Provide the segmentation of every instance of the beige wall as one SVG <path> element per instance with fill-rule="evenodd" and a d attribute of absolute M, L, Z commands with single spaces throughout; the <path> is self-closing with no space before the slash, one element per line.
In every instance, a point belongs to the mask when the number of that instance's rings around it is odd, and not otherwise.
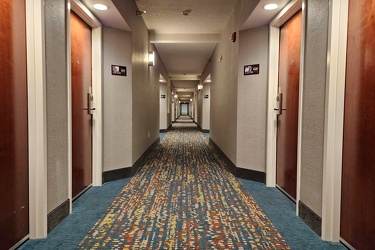
<path fill-rule="evenodd" d="M 211 138 L 235 165 L 237 161 L 237 96 L 238 74 L 238 64 L 239 44 L 238 39 L 234 44 L 230 39 L 232 32 L 236 31 L 238 36 L 239 27 L 243 24 L 260 0 L 239 0 L 236 4 L 233 12 L 229 19 L 227 24 L 221 35 L 220 41 L 216 47 L 211 57 L 211 61 L 207 64 L 205 69 L 202 74 L 202 79 L 204 79 L 211 73 L 211 91 L 210 134 Z M 219 59 L 222 55 L 222 60 L 220 63 Z"/>
<path fill-rule="evenodd" d="M 47 208 L 49 213 L 69 198 L 68 175 L 68 129 L 67 76 L 67 55 L 66 32 L 66 11 L 65 13 L 66 5 L 65 1 L 53 0 L 45 2 L 45 33 L 46 77 L 47 113 L 47 159 L 48 163 L 47 170 Z"/>
<path fill-rule="evenodd" d="M 160 83 L 160 92 L 159 96 L 160 100 L 160 129 L 167 129 L 169 125 L 168 124 L 168 95 L 168 88 L 167 83 Z M 161 95 L 165 95 L 165 98 L 161 98 Z"/>
<path fill-rule="evenodd" d="M 240 32 L 239 41 L 239 57 L 238 80 L 238 97 L 237 118 L 238 122 L 237 127 L 237 167 L 265 172 L 266 146 L 266 123 L 267 101 L 268 95 L 267 91 L 268 81 L 268 52 L 269 30 L 267 25 L 262 27 L 256 28 Z M 259 64 L 260 70 L 258 75 L 244 75 L 244 65 Z"/>
<path fill-rule="evenodd" d="M 165 79 L 169 82 L 169 75 L 165 72 L 165 68 L 154 46 L 149 43 L 149 32 L 146 27 L 142 18 L 137 17 L 135 14 L 137 7 L 134 1 L 112 0 L 112 1 L 131 29 L 132 31 L 132 78 L 132 153 L 132 163 L 135 163 L 140 157 L 159 137 L 159 121 L 160 117 L 159 110 L 159 74 L 162 74 Z M 156 52 L 155 59 L 155 67 L 148 66 L 148 53 L 151 49 Z"/>
<path fill-rule="evenodd" d="M 131 32 L 121 30 L 103 26 L 103 116 L 103 171 L 118 169 L 132 166 L 132 36 Z M 127 67 L 127 76 L 120 76 L 112 75 L 111 70 L 111 65 L 119 65 Z"/>
<path fill-rule="evenodd" d="M 211 98 L 210 89 L 210 83 L 204 83 L 203 85 L 202 94 L 203 98 L 202 103 L 202 113 L 201 128 L 205 130 L 209 130 L 210 128 L 210 102 Z M 209 98 L 204 98 L 205 94 L 209 96 Z"/>
<path fill-rule="evenodd" d="M 327 57 L 329 2 L 324 0 L 308 1 L 307 8 L 306 36 L 304 62 L 305 64 L 303 90 L 303 105 L 302 128 L 301 183 L 301 201 L 321 217 L 322 213 L 322 196 L 323 174 L 324 125 L 325 121 L 326 72 Z"/>

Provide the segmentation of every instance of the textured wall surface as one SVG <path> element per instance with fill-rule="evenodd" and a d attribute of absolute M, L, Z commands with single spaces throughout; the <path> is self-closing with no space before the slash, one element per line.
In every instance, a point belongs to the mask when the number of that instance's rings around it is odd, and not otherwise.
<path fill-rule="evenodd" d="M 211 129 L 210 128 L 210 102 L 211 98 L 210 91 L 210 83 L 204 83 L 203 86 L 202 94 L 203 98 L 202 105 L 202 113 L 201 128 L 207 130 Z M 209 98 L 204 98 L 205 94 L 209 96 Z"/>
<path fill-rule="evenodd" d="M 131 32 L 121 30 L 103 26 L 103 113 L 104 117 L 103 122 L 103 171 L 112 170 L 132 166 L 132 36 Z M 117 65 L 126 66 L 127 70 L 127 76 L 120 76 L 112 75 L 111 70 L 111 65 Z"/>
<path fill-rule="evenodd" d="M 47 158 L 48 162 L 47 173 L 47 181 L 48 185 L 47 194 L 47 205 L 48 213 L 57 207 L 69 198 L 68 179 L 68 114 L 67 109 L 68 105 L 67 100 L 67 62 L 66 35 L 65 10 L 66 6 L 65 1 L 55 0 L 45 1 L 45 28 L 46 62 L 46 80 L 47 102 Z"/>
<path fill-rule="evenodd" d="M 167 98 L 168 88 L 167 83 L 160 83 L 160 92 L 159 96 L 160 100 L 160 129 L 167 129 L 169 125 L 168 124 L 168 105 L 167 107 L 168 101 L 168 96 Z M 165 98 L 161 98 L 161 94 L 165 96 Z"/>
<path fill-rule="evenodd" d="M 236 4 L 233 12 L 228 21 L 226 26 L 222 32 L 220 41 L 216 47 L 211 57 L 211 61 L 206 65 L 201 78 L 204 79 L 211 73 L 211 89 L 210 133 L 210 137 L 235 165 L 237 161 L 237 96 L 238 74 L 238 66 L 239 44 L 238 40 L 234 43 L 229 39 L 235 30 L 238 35 L 238 30 L 259 2 L 259 0 L 239 0 Z"/>
<path fill-rule="evenodd" d="M 267 101 L 268 95 L 267 91 L 268 77 L 268 52 L 269 30 L 267 25 L 262 27 L 256 28 L 240 32 L 239 41 L 239 57 L 238 80 L 238 98 L 237 117 L 238 121 L 237 128 L 237 167 L 265 172 L 266 146 L 266 121 Z M 258 75 L 244 75 L 244 65 L 259 64 L 260 70 Z"/>
<path fill-rule="evenodd" d="M 323 157 L 324 141 L 325 92 L 326 88 L 326 73 L 327 51 L 328 32 L 329 2 L 324 0 L 317 0 L 307 2 L 307 13 L 306 34 L 304 63 L 305 63 L 303 90 L 303 105 L 302 128 L 301 183 L 301 201 L 317 214 L 321 217 L 322 209 Z"/>
<path fill-rule="evenodd" d="M 159 111 L 160 107 L 159 103 L 160 99 L 159 94 L 159 78 L 160 74 L 169 82 L 169 77 L 155 47 L 149 43 L 149 32 L 142 18 L 137 17 L 134 13 L 138 9 L 134 1 L 112 0 L 112 1 L 131 29 L 132 33 L 132 114 L 132 163 L 135 163 L 140 157 L 159 137 L 159 122 L 160 116 Z M 149 50 L 155 51 L 155 66 L 148 66 L 148 54 Z"/>

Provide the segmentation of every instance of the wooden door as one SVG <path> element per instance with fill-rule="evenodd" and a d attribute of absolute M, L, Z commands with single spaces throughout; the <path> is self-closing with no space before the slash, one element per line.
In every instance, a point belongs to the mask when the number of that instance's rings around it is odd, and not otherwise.
<path fill-rule="evenodd" d="M 297 145 L 298 123 L 299 82 L 300 70 L 300 47 L 302 23 L 302 13 L 300 10 L 284 24 L 280 29 L 280 46 L 279 69 L 279 85 L 280 93 L 282 93 L 281 106 L 284 109 L 278 117 L 277 138 L 277 178 L 276 182 L 278 186 L 295 199 L 296 195 L 297 158 Z"/>
<path fill-rule="evenodd" d="M 375 1 L 355 0 L 349 1 L 349 18 L 348 31 L 346 85 L 344 121 L 342 190 L 341 219 L 341 237 L 347 242 L 357 249 L 373 249 L 375 245 L 375 152 L 375 38 L 375 22 L 374 18 L 375 12 Z"/>
<path fill-rule="evenodd" d="M 29 193 L 28 182 L 28 145 L 27 78 L 26 55 L 25 0 L 0 0 L 0 15 L 1 19 L 0 24 L 0 79 L 0 249 L 8 249 L 24 238 L 29 232 L 29 202 L 28 197 Z"/>
<path fill-rule="evenodd" d="M 86 24 L 82 19 L 78 17 L 75 13 L 71 12 L 70 16 L 71 40 L 71 61 L 72 83 L 72 196 L 75 197 L 92 184 L 92 121 L 91 116 L 87 111 L 88 105 L 87 94 L 91 85 L 91 27 Z"/>

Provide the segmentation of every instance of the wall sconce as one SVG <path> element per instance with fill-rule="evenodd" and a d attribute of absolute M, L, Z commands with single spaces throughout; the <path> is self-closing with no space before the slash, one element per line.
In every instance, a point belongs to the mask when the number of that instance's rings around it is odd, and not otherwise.
<path fill-rule="evenodd" d="M 201 91 L 203 89 L 203 85 L 199 84 L 198 85 L 198 91 Z"/>
<path fill-rule="evenodd" d="M 177 93 L 176 95 L 175 93 L 174 98 L 177 99 L 178 97 Z"/>
<path fill-rule="evenodd" d="M 148 60 L 148 65 L 150 66 L 154 66 L 154 62 L 155 58 L 154 51 L 149 51 Z"/>
<path fill-rule="evenodd" d="M 193 100 L 194 99 L 190 99 L 191 103 Z"/>
<path fill-rule="evenodd" d="M 146 14 L 146 11 L 136 10 L 136 16 L 143 16 L 141 15 Z"/>

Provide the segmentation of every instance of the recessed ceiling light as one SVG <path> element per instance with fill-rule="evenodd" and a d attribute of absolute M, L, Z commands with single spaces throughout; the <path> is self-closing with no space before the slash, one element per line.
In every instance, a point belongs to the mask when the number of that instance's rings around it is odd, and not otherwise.
<path fill-rule="evenodd" d="M 267 10 L 273 10 L 278 8 L 278 5 L 276 4 L 268 4 L 264 6 L 264 9 Z"/>
<path fill-rule="evenodd" d="M 98 10 L 107 10 L 108 8 L 106 5 L 102 4 L 94 4 L 93 7 Z"/>

